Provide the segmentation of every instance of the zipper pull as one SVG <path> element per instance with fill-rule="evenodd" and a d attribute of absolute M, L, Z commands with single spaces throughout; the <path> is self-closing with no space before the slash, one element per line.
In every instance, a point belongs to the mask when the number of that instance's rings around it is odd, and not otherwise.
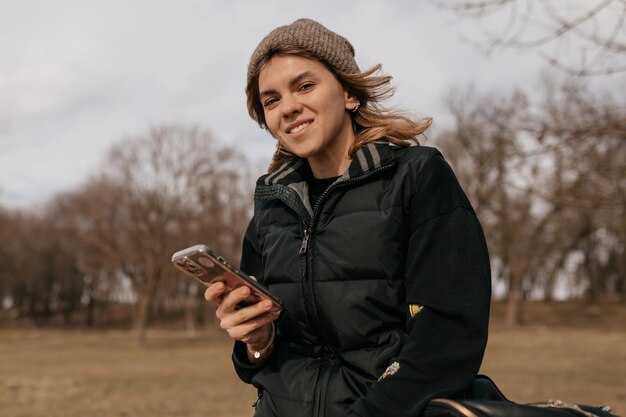
<path fill-rule="evenodd" d="M 304 232 L 304 236 L 302 242 L 299 252 L 299 255 L 304 255 L 306 252 L 308 244 L 308 240 L 310 235 L 310 229 L 306 228 L 305 228 Z"/>
<path fill-rule="evenodd" d="M 257 388 L 257 393 L 258 391 L 257 398 L 251 405 L 251 407 L 256 408 L 259 402 L 263 396 L 263 391 L 259 388 Z"/>

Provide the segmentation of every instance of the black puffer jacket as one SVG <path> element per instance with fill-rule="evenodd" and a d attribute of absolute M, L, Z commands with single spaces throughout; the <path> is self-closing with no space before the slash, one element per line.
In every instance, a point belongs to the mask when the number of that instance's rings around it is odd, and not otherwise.
<path fill-rule="evenodd" d="M 246 360 L 245 345 L 236 341 L 233 356 L 236 371 L 242 380 L 259 387 L 261 395 L 254 416 L 309 417 L 382 416 L 417 417 L 430 397 L 454 397 L 465 389 L 479 369 L 487 339 L 490 292 L 490 270 L 487 250 L 480 225 L 471 206 L 451 170 L 438 151 L 427 147 L 402 147 L 368 144 L 356 154 L 348 171 L 327 189 L 313 209 L 309 205 L 306 184 L 310 171 L 306 160 L 294 160 L 272 174 L 263 176 L 257 182 L 254 217 L 246 235 L 241 269 L 255 276 L 285 302 L 285 310 L 277 322 L 278 334 L 273 354 L 263 366 L 255 367 Z"/>

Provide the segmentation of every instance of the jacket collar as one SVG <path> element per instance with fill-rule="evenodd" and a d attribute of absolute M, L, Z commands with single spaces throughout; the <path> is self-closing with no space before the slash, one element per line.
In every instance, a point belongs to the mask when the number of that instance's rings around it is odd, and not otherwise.
<path fill-rule="evenodd" d="M 368 143 L 360 148 L 355 154 L 349 167 L 338 180 L 342 182 L 354 178 L 358 178 L 382 167 L 389 165 L 393 163 L 393 154 L 388 143 Z M 278 184 L 288 186 L 295 183 L 301 183 L 311 176 L 310 168 L 306 159 L 300 158 L 294 158 L 284 164 L 272 173 L 261 176 L 257 181 L 257 185 L 261 185 L 270 186 Z"/>

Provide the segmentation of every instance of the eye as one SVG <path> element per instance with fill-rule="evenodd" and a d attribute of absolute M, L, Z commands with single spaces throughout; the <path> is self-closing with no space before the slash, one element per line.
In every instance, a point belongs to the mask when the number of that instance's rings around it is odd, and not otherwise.
<path fill-rule="evenodd" d="M 269 107 L 271 106 L 278 101 L 278 99 L 273 97 L 271 97 L 269 98 L 263 102 L 263 107 Z"/>
<path fill-rule="evenodd" d="M 311 89 L 314 85 L 314 83 L 310 82 L 305 82 L 299 86 L 299 91 L 306 91 Z"/>

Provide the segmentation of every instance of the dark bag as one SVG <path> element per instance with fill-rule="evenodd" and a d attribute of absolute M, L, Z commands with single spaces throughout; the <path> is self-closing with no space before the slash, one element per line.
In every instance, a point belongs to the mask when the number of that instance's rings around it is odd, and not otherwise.
<path fill-rule="evenodd" d="M 518 404 L 508 400 L 491 379 L 484 375 L 478 375 L 463 399 L 432 399 L 425 410 L 422 417 L 618 417 L 610 413 L 610 407 L 599 407 L 577 404 L 566 403 L 556 400 L 552 400 L 542 403 Z"/>

